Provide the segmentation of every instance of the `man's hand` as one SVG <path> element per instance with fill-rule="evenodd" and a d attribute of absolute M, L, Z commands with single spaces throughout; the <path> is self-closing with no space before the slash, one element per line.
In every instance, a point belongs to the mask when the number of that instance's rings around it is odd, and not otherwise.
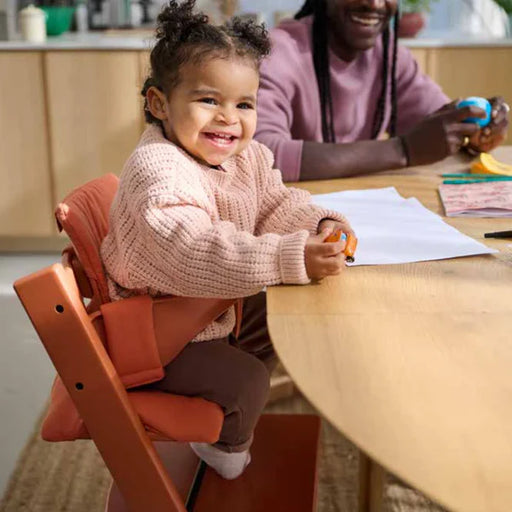
<path fill-rule="evenodd" d="M 457 108 L 457 99 L 427 117 L 406 134 L 401 137 L 408 159 L 408 164 L 412 166 L 417 165 L 423 165 L 436 162 L 459 151 L 472 137 L 479 133 L 480 129 L 476 123 L 463 123 L 464 119 L 471 117 L 484 118 L 486 114 L 482 109 L 472 106 Z"/>
<path fill-rule="evenodd" d="M 469 140 L 468 149 L 478 152 L 489 152 L 501 144 L 506 139 L 509 121 L 508 120 L 510 108 L 502 97 L 494 97 L 487 100 L 491 103 L 491 120 L 489 124 L 471 136 Z"/>

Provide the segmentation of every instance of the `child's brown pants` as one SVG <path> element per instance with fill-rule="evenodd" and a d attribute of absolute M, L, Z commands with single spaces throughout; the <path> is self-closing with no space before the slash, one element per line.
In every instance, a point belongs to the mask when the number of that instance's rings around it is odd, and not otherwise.
<path fill-rule="evenodd" d="M 276 362 L 275 354 L 269 338 L 266 323 L 265 293 L 244 299 L 243 319 L 239 339 L 235 340 L 231 337 L 204 342 L 189 343 L 175 359 L 165 367 L 165 377 L 150 386 L 159 390 L 187 396 L 199 396 L 216 403 L 223 408 L 225 416 L 219 440 L 215 446 L 224 451 L 237 452 L 247 449 L 252 441 L 252 433 L 267 399 L 269 389 L 270 373 Z"/>

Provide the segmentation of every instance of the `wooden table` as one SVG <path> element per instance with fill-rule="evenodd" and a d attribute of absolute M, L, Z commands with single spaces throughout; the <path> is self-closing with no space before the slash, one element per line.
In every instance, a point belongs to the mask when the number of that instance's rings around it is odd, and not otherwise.
<path fill-rule="evenodd" d="M 346 269 L 343 274 L 309 286 L 281 286 L 268 289 L 268 320 L 271 337 L 283 364 L 300 390 L 325 417 L 372 459 L 443 505 L 455 511 L 511 512 L 512 505 L 512 240 L 484 240 L 488 245 L 500 249 L 500 254 L 400 265 L 355 267 Z M 433 212 L 443 214 L 437 190 L 441 172 L 457 172 L 468 168 L 468 163 L 453 158 L 433 166 L 351 179 L 300 183 L 300 187 L 319 193 L 348 189 L 376 188 L 394 185 L 403 197 L 416 197 Z M 512 219 L 451 218 L 446 221 L 473 238 L 483 241 L 484 232 L 512 229 Z M 495 151 L 499 159 L 512 163 L 512 146 Z M 378 496 L 373 495 L 373 508 L 377 507 Z M 362 508 L 372 508 L 368 502 Z"/>

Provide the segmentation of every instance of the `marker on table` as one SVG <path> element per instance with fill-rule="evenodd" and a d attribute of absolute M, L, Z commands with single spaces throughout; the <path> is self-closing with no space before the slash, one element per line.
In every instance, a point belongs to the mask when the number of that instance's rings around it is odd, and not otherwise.
<path fill-rule="evenodd" d="M 331 234 L 324 242 L 337 242 L 341 240 L 346 240 L 346 245 L 344 251 L 346 257 L 346 261 L 350 263 L 356 261 L 354 256 L 357 246 L 357 239 L 355 235 L 349 234 L 348 235 L 344 233 L 340 230 L 336 232 Z"/>
<path fill-rule="evenodd" d="M 485 233 L 484 236 L 486 238 L 512 238 L 512 230 L 508 230 L 508 231 Z"/>
<path fill-rule="evenodd" d="M 443 184 L 459 185 L 462 184 L 484 183 L 491 182 L 501 182 L 512 181 L 512 176 L 510 177 L 494 177 L 474 179 L 447 179 L 443 181 Z"/>
<path fill-rule="evenodd" d="M 464 173 L 448 173 L 440 175 L 443 178 L 454 178 L 471 180 L 478 179 L 506 178 L 512 178 L 512 176 L 493 174 L 486 174 L 470 173 L 472 174 Z"/>

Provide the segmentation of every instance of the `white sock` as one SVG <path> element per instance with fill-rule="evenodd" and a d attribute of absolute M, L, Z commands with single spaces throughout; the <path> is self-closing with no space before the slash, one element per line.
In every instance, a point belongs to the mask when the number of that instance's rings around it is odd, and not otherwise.
<path fill-rule="evenodd" d="M 203 443 L 191 442 L 190 445 L 195 454 L 204 461 L 207 465 L 211 467 L 222 477 L 229 480 L 234 479 L 241 475 L 246 467 L 252 460 L 248 449 L 242 452 L 225 452 L 207 443 Z"/>

